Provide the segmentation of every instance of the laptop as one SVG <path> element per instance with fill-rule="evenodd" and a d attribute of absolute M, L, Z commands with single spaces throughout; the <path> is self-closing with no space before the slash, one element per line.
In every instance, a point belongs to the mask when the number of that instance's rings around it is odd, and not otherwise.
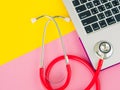
<path fill-rule="evenodd" d="M 99 59 L 102 58 L 104 59 L 104 63 L 102 69 L 105 69 L 112 66 L 117 64 L 120 63 L 120 0 L 63 0 L 63 1 L 68 12 L 73 22 L 83 45 L 87 53 L 93 67 L 94 67 L 96 70 Z"/>

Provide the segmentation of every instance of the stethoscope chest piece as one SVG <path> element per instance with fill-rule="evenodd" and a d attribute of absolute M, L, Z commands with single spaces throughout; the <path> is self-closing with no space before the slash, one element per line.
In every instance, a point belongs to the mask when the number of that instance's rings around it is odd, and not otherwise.
<path fill-rule="evenodd" d="M 112 56 L 113 52 L 113 48 L 111 44 L 112 43 L 110 43 L 106 41 L 99 41 L 99 42 L 95 44 L 94 49 L 95 52 L 98 57 L 101 58 L 106 59 Z"/>

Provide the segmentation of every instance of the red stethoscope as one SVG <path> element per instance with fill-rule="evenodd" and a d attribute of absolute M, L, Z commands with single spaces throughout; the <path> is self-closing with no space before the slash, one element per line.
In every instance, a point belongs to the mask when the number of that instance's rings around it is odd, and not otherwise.
<path fill-rule="evenodd" d="M 82 64 L 86 66 L 87 70 L 88 68 L 89 70 L 93 76 L 93 78 L 89 84 L 84 90 L 89 90 L 93 87 L 94 83 L 96 86 L 96 90 L 100 90 L 100 84 L 99 79 L 98 77 L 102 67 L 103 63 L 103 59 L 99 59 L 98 65 L 96 71 L 95 71 L 89 63 L 85 60 L 77 56 L 71 55 L 67 55 L 66 51 L 62 37 L 60 29 L 57 22 L 56 22 L 55 18 L 61 18 L 65 20 L 66 22 L 70 22 L 70 18 L 61 16 L 56 16 L 52 17 L 47 15 L 43 15 L 37 18 L 33 18 L 32 20 L 32 23 L 36 22 L 39 19 L 45 17 L 49 18 L 49 19 L 46 23 L 44 29 L 42 43 L 42 51 L 41 56 L 40 67 L 39 72 L 40 70 L 40 78 L 42 83 L 47 90 L 65 90 L 69 84 L 71 79 L 72 74 L 71 67 L 69 63 L 69 60 L 77 61 L 77 62 Z M 62 47 L 64 54 L 63 56 L 60 56 L 56 58 L 47 66 L 46 70 L 45 71 L 44 64 L 44 42 L 46 33 L 47 27 L 51 20 L 52 21 L 53 21 L 56 26 L 57 29 L 59 34 L 62 46 Z M 67 73 L 67 77 L 65 83 L 61 86 L 58 88 L 53 88 L 51 84 L 49 79 L 50 75 L 50 73 L 54 65 L 63 60 L 65 59 Z"/>

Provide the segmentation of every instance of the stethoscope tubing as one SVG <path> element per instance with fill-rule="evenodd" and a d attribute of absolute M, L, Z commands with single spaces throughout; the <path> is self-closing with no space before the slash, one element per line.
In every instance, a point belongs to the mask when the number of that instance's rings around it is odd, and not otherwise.
<path fill-rule="evenodd" d="M 45 69 L 44 68 L 40 68 L 40 79 L 42 83 L 45 87 L 47 90 L 63 90 L 68 86 L 71 79 L 71 69 L 69 63 L 67 66 L 66 64 L 67 73 L 67 77 L 66 82 L 63 84 L 64 85 L 58 88 L 54 89 L 53 88 L 50 83 L 51 82 L 47 79 L 46 74 L 44 77 L 44 73 Z M 45 72 L 49 77 L 49 75 L 50 71 L 49 73 Z"/>
<path fill-rule="evenodd" d="M 63 60 L 64 60 L 64 56 L 59 56 L 61 57 L 58 57 L 55 59 L 50 63 L 45 71 L 45 72 L 42 70 L 44 70 L 44 69 L 40 70 L 40 77 L 42 82 L 46 88 L 46 89 L 51 90 L 65 90 L 69 84 L 71 79 L 72 73 L 70 65 L 66 66 L 67 70 L 67 77 L 66 81 L 63 86 L 60 87 L 55 89 L 53 88 L 49 80 L 50 74 L 51 71 L 54 65 Z M 90 71 L 93 76 L 93 78 L 87 87 L 88 88 L 83 89 L 85 90 L 89 90 L 94 86 L 92 85 L 96 84 L 96 90 L 100 90 L 100 82 L 98 78 L 98 76 L 100 72 L 103 62 L 102 58 L 101 60 L 100 58 L 96 72 L 94 70 L 86 60 L 80 58 L 80 57 L 72 55 L 68 55 L 68 58 L 71 60 L 76 61 L 80 63 L 81 63 L 86 66 L 86 68 Z M 44 77 L 43 72 L 45 73 L 45 75 Z"/>

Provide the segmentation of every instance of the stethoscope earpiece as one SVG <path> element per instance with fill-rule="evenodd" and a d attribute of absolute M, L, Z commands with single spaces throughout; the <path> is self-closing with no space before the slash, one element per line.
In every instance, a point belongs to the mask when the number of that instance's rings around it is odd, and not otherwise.
<path fill-rule="evenodd" d="M 68 17 L 66 17 L 63 19 L 67 22 L 70 22 L 72 20 Z"/>
<path fill-rule="evenodd" d="M 33 23 L 34 23 L 38 20 L 36 18 L 32 18 L 31 21 Z"/>
<path fill-rule="evenodd" d="M 72 20 L 68 17 L 59 16 L 55 16 L 50 18 L 55 18 L 53 19 L 58 18 L 63 18 L 65 20 L 63 21 L 70 22 Z M 31 21 L 33 24 L 39 19 L 43 17 L 46 17 L 44 16 L 39 16 L 41 17 L 33 18 L 32 17 Z M 47 17 L 49 17 L 48 15 Z"/>

